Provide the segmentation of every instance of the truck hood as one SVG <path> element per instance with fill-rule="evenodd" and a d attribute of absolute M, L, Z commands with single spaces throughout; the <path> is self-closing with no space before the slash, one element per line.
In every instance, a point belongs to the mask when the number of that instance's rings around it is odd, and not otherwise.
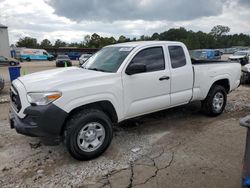
<path fill-rule="evenodd" d="M 243 55 L 236 55 L 234 56 L 235 55 L 231 56 L 230 55 L 229 59 L 240 59 L 246 57 Z"/>
<path fill-rule="evenodd" d="M 98 71 L 94 71 L 81 68 L 74 67 L 71 67 L 67 68 L 61 68 L 45 71 L 34 73 L 17 78 L 23 83 L 23 84 L 27 91 L 28 92 L 54 91 L 61 90 L 65 87 L 69 86 L 76 83 L 88 83 L 92 81 L 96 81 L 100 79 L 103 79 L 107 77 L 113 77 L 111 76 L 115 73 L 107 73 Z"/>

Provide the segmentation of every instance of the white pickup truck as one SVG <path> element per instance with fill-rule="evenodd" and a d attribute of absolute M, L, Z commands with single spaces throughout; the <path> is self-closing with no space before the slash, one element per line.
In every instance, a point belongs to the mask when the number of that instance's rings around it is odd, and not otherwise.
<path fill-rule="evenodd" d="M 111 142 L 113 133 L 113 125 L 125 120 L 146 114 L 180 105 L 186 104 L 192 101 L 202 101 L 202 109 L 208 116 L 217 116 L 223 112 L 227 99 L 227 94 L 238 87 L 240 83 L 241 67 L 239 63 L 220 62 L 192 64 L 187 48 L 182 42 L 155 41 L 147 42 L 135 42 L 118 44 L 105 47 L 88 59 L 82 68 L 73 67 L 67 68 L 62 68 L 40 72 L 24 76 L 13 81 L 11 89 L 11 103 L 10 122 L 11 128 L 15 128 L 18 133 L 39 137 L 48 144 L 57 143 L 63 140 L 68 150 L 73 157 L 79 160 L 88 160 L 99 156 L 107 149 Z"/>

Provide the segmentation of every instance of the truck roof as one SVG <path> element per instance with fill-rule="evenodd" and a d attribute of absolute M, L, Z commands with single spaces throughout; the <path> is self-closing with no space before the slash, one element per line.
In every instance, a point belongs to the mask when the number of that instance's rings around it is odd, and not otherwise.
<path fill-rule="evenodd" d="M 137 42 L 132 42 L 120 43 L 112 45 L 108 45 L 111 47 L 111 46 L 116 47 L 114 46 L 119 47 L 137 47 L 142 46 L 153 45 L 157 44 L 155 45 L 159 44 L 158 45 L 166 44 L 177 45 L 183 44 L 182 42 L 172 41 L 135 41 Z"/>

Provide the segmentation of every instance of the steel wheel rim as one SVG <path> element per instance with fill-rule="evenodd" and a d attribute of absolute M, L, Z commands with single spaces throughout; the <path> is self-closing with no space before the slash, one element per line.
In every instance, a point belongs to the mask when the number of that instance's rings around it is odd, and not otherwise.
<path fill-rule="evenodd" d="M 224 96 L 221 92 L 217 92 L 214 96 L 213 101 L 213 108 L 215 112 L 220 112 L 224 104 Z"/>
<path fill-rule="evenodd" d="M 100 147 L 103 144 L 105 136 L 105 130 L 102 124 L 101 124 L 97 122 L 92 122 L 83 126 L 83 127 L 79 132 L 77 138 L 77 144 L 80 149 L 85 152 L 90 152 L 94 151 Z"/>

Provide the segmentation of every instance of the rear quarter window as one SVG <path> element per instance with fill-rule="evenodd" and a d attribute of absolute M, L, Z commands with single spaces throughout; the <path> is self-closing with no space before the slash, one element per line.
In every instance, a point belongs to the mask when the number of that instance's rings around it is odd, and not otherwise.
<path fill-rule="evenodd" d="M 182 67 L 186 65 L 186 59 L 184 51 L 182 47 L 180 46 L 169 46 L 168 48 L 170 56 L 171 64 L 172 68 L 177 68 Z"/>

